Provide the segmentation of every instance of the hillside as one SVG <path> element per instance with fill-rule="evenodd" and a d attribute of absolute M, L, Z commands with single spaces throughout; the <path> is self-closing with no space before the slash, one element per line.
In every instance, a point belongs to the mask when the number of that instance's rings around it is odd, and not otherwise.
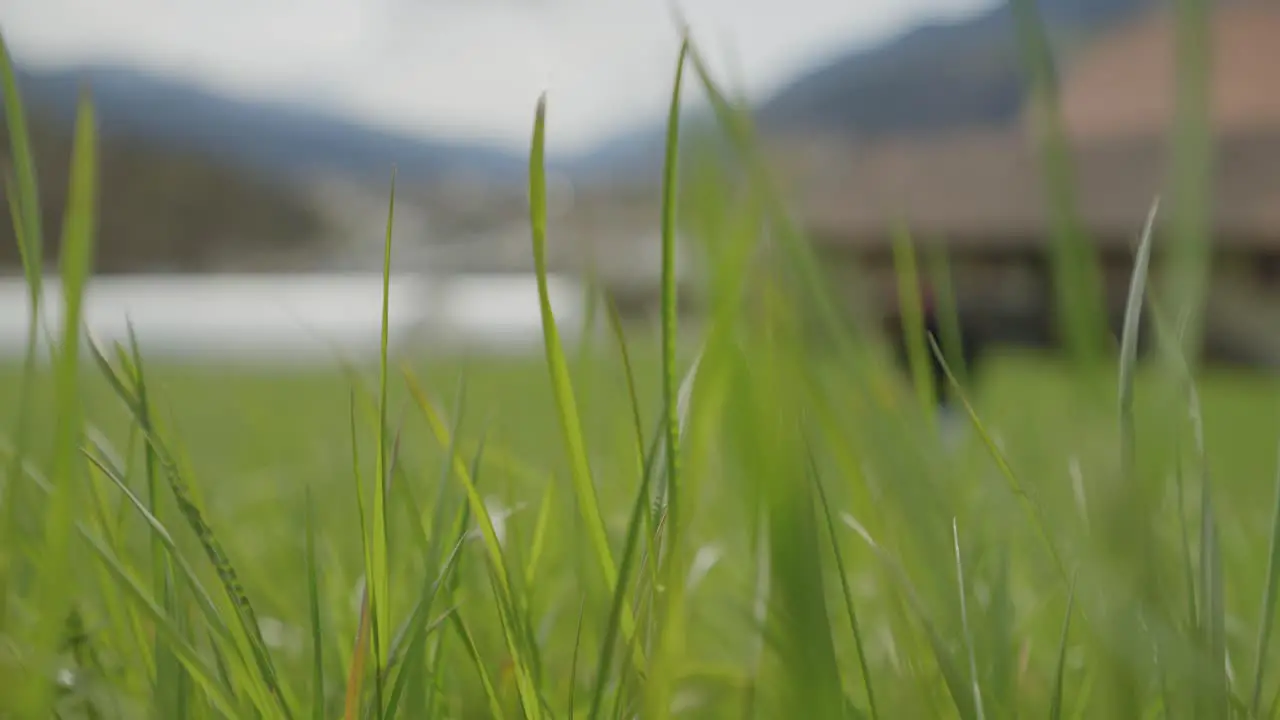
<path fill-rule="evenodd" d="M 877 45 L 844 54 L 792 82 L 759 107 L 759 119 L 766 129 L 793 131 L 814 130 L 839 130 L 865 137 L 924 133 L 995 125 L 1013 121 L 1022 105 L 1025 84 L 1012 14 L 1007 0 L 1001 0 L 996 7 L 959 22 L 924 24 Z M 1125 19 L 1154 0 L 1038 0 L 1041 14 L 1059 53 L 1081 37 Z"/>
<path fill-rule="evenodd" d="M 313 207 L 285 189 L 261 181 L 238 168 L 221 165 L 200 154 L 165 148 L 104 133 L 100 141 L 100 187 L 97 266 L 99 272 L 201 271 L 230 260 L 249 268 L 279 253 L 291 254 L 303 251 L 322 236 L 326 228 Z M 40 185 L 47 258 L 55 258 L 66 195 L 70 152 L 70 126 L 54 118 L 34 114 L 29 122 Z M 0 271 L 11 271 L 21 265 L 7 202 L 0 204 Z M 0 168 L 11 163 L 7 127 L 0 123 Z"/>
<path fill-rule="evenodd" d="M 522 178 L 527 169 L 525 157 L 489 147 L 423 139 L 381 131 L 308 107 L 281 102 L 242 101 L 178 80 L 117 66 L 93 65 L 54 70 L 20 69 L 19 80 L 25 96 L 65 122 L 72 117 L 79 86 L 85 82 L 91 87 L 105 133 L 144 138 L 150 143 L 222 157 L 232 163 L 282 178 L 320 171 L 384 183 L 394 162 L 400 177 L 407 181 L 429 181 L 460 170 L 496 178 Z"/>

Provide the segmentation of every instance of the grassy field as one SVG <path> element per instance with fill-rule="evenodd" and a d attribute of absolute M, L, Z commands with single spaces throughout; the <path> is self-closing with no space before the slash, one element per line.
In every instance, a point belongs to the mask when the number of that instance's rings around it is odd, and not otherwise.
<path fill-rule="evenodd" d="M 750 125 L 709 78 L 695 49 L 684 45 L 677 68 L 664 188 L 661 342 L 624 333 L 616 319 L 589 352 L 562 346 L 544 283 L 540 293 L 546 353 L 537 357 L 451 361 L 390 357 L 333 372 L 158 366 L 135 347 L 96 348 L 81 333 L 80 299 L 93 270 L 97 192 L 94 106 L 81 103 L 58 266 L 65 312 L 50 361 L 0 369 L 0 718 L 74 718 L 867 717 L 1272 718 L 1280 682 L 1272 629 L 1280 580 L 1280 388 L 1274 376 L 1201 369 L 1196 361 L 1208 232 L 1203 200 L 1204 87 L 1181 71 L 1170 220 L 1143 231 L 1121 342 L 1104 336 L 1089 245 L 1074 226 L 1061 135 L 1043 139 L 1055 216 L 1051 234 L 1066 352 L 1050 357 L 1002 355 L 976 376 L 952 368 L 968 399 L 969 433 L 958 446 L 943 441 L 934 422 L 913 241 L 904 230 L 897 243 L 910 380 L 886 365 L 886 344 L 852 310 L 833 306 L 818 264 L 753 150 Z M 0 53 L 14 162 L 7 190 L 34 298 L 45 274 L 39 206 L 17 87 Z M 737 163 L 692 151 L 677 174 L 678 104 L 686 61 L 716 111 Z M 674 259 L 678 224 L 700 240 L 707 314 L 696 335 L 678 327 Z M 535 109 L 530 161 L 531 253 L 546 279 L 545 98 Z M 1028 2 L 1016 3 L 1037 91 L 1049 77 Z M 1156 354 L 1141 364 L 1135 352 L 1140 322 L 1156 327 Z M 1185 0 L 1180 34 L 1193 41 L 1204 6 Z M 1204 67 L 1196 42 L 1181 42 L 1180 69 Z M 939 295 L 944 327 L 956 321 L 945 292 Z M 936 353 L 957 357 L 945 327 Z"/>
<path fill-rule="evenodd" d="M 963 659 L 955 560 L 948 555 L 952 517 L 959 527 L 976 661 L 988 717 L 1036 712 L 1050 706 L 1067 591 L 976 431 L 951 449 L 930 435 L 918 416 L 898 416 L 851 392 L 834 396 L 840 431 L 818 453 L 845 571 L 838 572 L 818 507 L 811 515 L 830 636 L 848 695 L 867 713 L 857 651 L 843 608 L 842 579 L 849 583 L 881 714 L 944 717 L 956 711 L 899 585 L 843 515 L 858 519 L 904 568 L 944 641 Z M 326 718 L 341 714 L 359 616 L 358 583 L 366 572 L 352 471 L 351 378 L 339 372 L 157 367 L 149 371 L 148 390 L 205 512 L 264 628 L 279 673 L 298 696 L 308 693 L 315 660 L 308 595 L 307 507 L 312 507 Z M 590 701 L 611 595 L 599 576 L 576 503 L 546 367 L 541 357 L 416 363 L 410 374 L 447 419 L 456 417 L 459 379 L 467 378 L 456 445 L 491 512 L 509 509 L 500 543 L 521 590 L 540 670 L 540 691 L 561 717 L 575 691 L 580 713 Z M 713 454 L 688 513 L 685 623 L 675 685 L 688 717 L 741 717 L 768 655 L 752 612 L 763 554 L 754 542 L 753 484 L 768 480 L 801 486 L 810 481 L 803 468 L 774 477 L 745 466 L 751 456 L 724 417 L 710 432 Z M 1053 358 L 1026 353 L 996 357 L 987 368 L 973 404 L 1017 476 L 1046 512 L 1058 546 L 1085 557 L 1101 535 L 1111 486 L 1121 482 L 1113 386 L 1081 380 Z M 1206 442 L 1221 516 L 1227 648 L 1236 674 L 1251 671 L 1267 563 L 1280 419 L 1280 381 L 1271 375 L 1208 371 L 1201 382 Z M 462 483 L 442 471 L 449 453 L 400 382 L 388 393 L 400 447 L 389 520 L 393 617 L 406 617 L 446 544 L 426 544 L 441 506 L 449 522 L 465 503 Z M 623 548 L 638 478 L 625 374 L 606 346 L 574 364 L 586 441 L 610 547 Z M 91 554 L 76 552 L 72 585 L 88 631 L 75 682 L 104 717 L 133 716 L 164 691 L 149 685 L 146 657 L 152 649 L 104 600 L 104 581 Z M 451 609 L 464 621 L 505 716 L 519 713 L 518 691 L 481 539 L 472 538 L 458 555 L 458 587 L 436 601 L 433 619 Z M 1181 597 L 1174 452 L 1166 445 L 1143 448 L 1155 503 L 1124 523 L 1152 522 L 1164 552 L 1156 577 L 1171 609 Z M 140 497 L 145 491 L 143 456 L 130 413 L 100 375 L 86 375 L 82 396 L 91 439 L 119 462 Z M 479 674 L 457 636 L 441 628 L 429 637 L 440 646 L 438 716 L 475 717 L 491 715 Z M 1107 638 L 1080 624 L 1066 645 L 1065 709 L 1085 718 L 1112 705 L 1098 658 Z M 150 533 L 139 514 L 112 492 L 110 525 L 120 552 L 144 578 Z M 162 497 L 156 511 L 211 592 L 219 581 L 171 497 Z M 1139 445 L 1159 434 L 1169 410 L 1148 373 L 1137 381 Z M 657 398 L 661 365 L 654 351 L 634 358 L 639 396 Z M 51 427 L 53 387 L 35 383 L 33 426 Z M 16 408 L 20 373 L 9 367 L 0 376 L 0 407 Z M 1198 480 L 1189 478 L 1185 494 L 1187 524 L 1198 518 Z M 819 359 L 809 370 L 841 386 L 842 368 Z M 376 424 L 360 423 L 365 466 L 374 450 Z M 202 623 L 188 595 L 183 614 L 192 634 Z M 653 427 L 661 407 L 650 401 L 641 407 L 645 428 Z M 33 461 L 42 466 L 49 450 L 43 436 L 32 447 Z M 903 423 L 881 435 L 867 424 Z M 411 689 L 426 693 L 428 672 Z M 763 703 L 780 686 L 762 685 Z"/>

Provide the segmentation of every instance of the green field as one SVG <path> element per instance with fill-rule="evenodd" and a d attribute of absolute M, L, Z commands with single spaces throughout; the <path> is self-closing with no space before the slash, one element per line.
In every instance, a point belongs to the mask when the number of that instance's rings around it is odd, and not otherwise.
<path fill-rule="evenodd" d="M 312 672 L 305 515 L 309 488 L 314 511 L 327 718 L 339 715 L 358 621 L 356 583 L 365 571 L 352 470 L 351 379 L 338 372 L 164 367 L 150 369 L 148 390 L 174 448 L 187 460 L 185 478 L 199 489 L 208 523 L 219 538 L 259 618 L 269 618 L 275 663 L 293 693 L 306 697 Z M 969 557 L 964 569 L 980 679 L 990 717 L 1046 708 L 1056 665 L 1067 591 L 976 432 L 949 451 L 919 424 L 852 393 L 833 397 L 842 419 L 833 445 L 820 450 L 822 477 L 835 513 L 850 513 L 901 561 L 944 639 L 961 643 L 954 559 L 948 555 L 952 516 Z M 576 687 L 578 706 L 589 702 L 610 600 L 579 518 L 545 362 L 537 357 L 419 363 L 414 375 L 451 423 L 462 376 L 466 402 L 454 449 L 470 464 L 482 439 L 485 450 L 472 470 L 486 502 L 515 510 L 505 522 L 504 557 L 531 581 L 521 591 L 541 668 L 540 690 L 560 717 Z M 807 484 L 804 469 L 771 478 L 761 468 L 733 467 L 751 457 L 726 417 L 707 430 L 714 448 L 687 518 L 690 580 L 675 680 L 690 717 L 740 717 L 753 683 L 769 678 L 752 612 L 760 554 L 753 544 L 752 486 L 762 481 Z M 1045 511 L 1056 540 L 1071 553 L 1085 553 L 1105 530 L 1108 493 L 1121 481 L 1113 387 L 1069 375 L 1055 359 L 1026 353 L 992 358 L 973 402 L 1017 476 Z M 1280 382 L 1272 376 L 1207 371 L 1201 383 L 1207 449 L 1221 518 L 1227 648 L 1236 673 L 1251 671 L 1267 558 L 1280 427 Z M 903 595 L 854 529 L 837 521 L 836 532 L 879 704 L 897 716 L 945 716 L 955 710 Z M 398 381 L 390 392 L 393 424 L 401 438 L 390 513 L 390 584 L 395 618 L 406 616 L 442 547 L 422 544 L 433 531 L 434 504 L 443 497 L 449 521 L 463 502 L 463 483 L 441 471 L 447 452 Z M 574 366 L 586 441 L 611 548 L 622 549 L 638 478 L 625 375 L 606 345 Z M 90 554 L 73 558 L 79 609 L 89 627 L 82 679 L 102 713 L 153 696 L 143 669 L 148 651 L 101 601 L 104 583 Z M 1169 408 L 1145 376 L 1138 381 L 1138 444 L 1149 464 L 1153 504 L 1120 525 L 1151 523 L 1162 540 L 1157 597 L 1175 612 L 1182 602 L 1171 448 L 1154 446 Z M 469 629 L 506 715 L 520 710 L 481 540 L 472 540 L 458 556 L 460 587 L 435 603 L 434 616 L 453 608 Z M 847 695 L 867 710 L 839 578 L 818 509 L 810 515 L 828 617 L 814 620 L 830 631 Z M 86 421 L 107 447 L 130 461 L 135 493 L 145 495 L 141 455 L 127 410 L 100 376 L 89 375 L 83 393 Z M 444 717 L 480 717 L 489 713 L 479 676 L 455 634 L 438 629 L 427 648 L 443 643 L 439 676 Z M 1065 672 L 1066 710 L 1093 716 L 1088 707 L 1109 708 L 1098 637 L 1081 622 L 1069 640 Z M 145 578 L 148 534 L 140 516 L 106 488 L 121 551 Z M 169 496 L 158 513 L 211 590 L 218 582 Z M 634 358 L 640 397 L 659 397 L 656 352 Z M 12 367 L 0 375 L 0 407 L 15 408 L 20 375 Z M 34 426 L 50 427 L 51 386 L 36 385 Z M 364 473 L 372 473 L 373 426 L 360 420 Z M 1187 478 L 1185 518 L 1196 523 L 1199 480 Z M 810 370 L 841 385 L 841 367 L 819 359 Z M 1080 508 L 1073 489 L 1072 464 L 1077 466 L 1088 510 Z M 657 403 L 641 408 L 647 432 L 657 419 Z M 761 702 L 785 701 L 764 683 Z M 898 424 L 880 434 L 866 424 Z M 529 550 L 542 542 L 536 563 Z"/>
<path fill-rule="evenodd" d="M 954 447 L 935 428 L 917 281 L 945 269 L 901 228 L 896 245 L 910 380 L 884 363 L 887 348 L 851 308 L 834 305 L 825 276 L 757 154 L 744 116 L 719 93 L 694 50 L 685 55 L 740 160 L 693 152 L 677 174 L 679 77 L 673 98 L 664 186 L 660 342 L 627 335 L 612 321 L 589 352 L 561 345 L 546 289 L 545 97 L 535 109 L 530 161 L 531 249 L 539 275 L 545 354 L 523 359 L 421 360 L 386 357 L 358 372 L 165 366 L 126 346 L 87 351 L 79 311 L 94 263 L 97 136 L 90 97 L 81 103 L 57 268 L 46 267 L 36 181 L 7 52 L 0 66 L 14 158 L 8 191 L 29 283 L 59 273 L 66 321 L 49 360 L 0 370 L 0 718 L 632 718 L 1047 718 L 1275 717 L 1280 685 L 1273 630 L 1280 576 L 1280 379 L 1198 366 L 1195 353 L 1209 233 L 1200 159 L 1208 144 L 1196 42 L 1181 43 L 1171 220 L 1143 231 L 1122 341 L 1106 338 L 1089 244 L 1073 225 L 1066 174 L 1051 172 L 1053 263 L 1065 353 L 1000 355 L 971 375 L 952 368 L 970 398 L 969 434 Z M 698 237 L 704 311 L 697 334 L 676 324 L 676 227 Z M 955 308 L 941 291 L 939 355 L 954 359 Z M 1155 354 L 1137 361 L 1139 322 L 1154 330 Z M 1062 171 L 1061 136 L 1044 139 L 1049 171 Z M 1189 40 L 1204 8 L 1180 6 Z M 1035 41 L 1034 12 L 1021 12 L 1018 29 Z M 1048 82 L 1044 57 L 1029 51 L 1038 83 Z"/>

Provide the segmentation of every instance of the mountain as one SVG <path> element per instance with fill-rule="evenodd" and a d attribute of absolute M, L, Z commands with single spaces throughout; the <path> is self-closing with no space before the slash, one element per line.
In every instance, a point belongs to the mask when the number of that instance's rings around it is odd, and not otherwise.
<path fill-rule="evenodd" d="M 53 70 L 19 69 L 21 87 L 32 106 L 61 121 L 71 120 L 78 90 L 86 82 L 92 89 L 103 134 L 131 138 L 171 149 L 194 152 L 285 179 L 315 170 L 384 183 L 394 163 L 401 180 L 427 182 L 460 171 L 492 181 L 522 184 L 527 181 L 527 154 L 494 147 L 383 131 L 303 105 L 239 100 L 185 82 L 111 64 Z M 912 133 L 1011 121 L 1021 105 L 1024 85 L 1007 0 L 998 6 L 960 22 L 926 24 L 872 47 L 850 52 L 797 79 L 756 109 L 762 131 L 836 130 L 864 135 Z M 620 134 L 578 156 L 548 158 L 547 167 L 584 181 L 659 178 L 665 149 L 665 129 L 661 120 Z M 1039 0 L 1042 13 L 1057 44 L 1121 19 L 1156 0 Z M 685 116 L 681 133 L 687 138 L 695 117 Z"/>
<path fill-rule="evenodd" d="M 1006 123 L 1015 119 L 1023 103 L 1025 79 L 1009 0 L 1002 0 L 994 7 L 958 22 L 923 24 L 873 47 L 848 52 L 795 80 L 761 105 L 757 115 L 764 129 L 795 131 L 812 130 L 841 130 L 864 137 L 921 133 Z M 1154 4 L 1154 0 L 1038 0 L 1041 17 L 1048 31 L 1056 54 L 1060 55 L 1081 38 L 1115 24 Z"/>
<path fill-rule="evenodd" d="M 161 147 L 149 142 L 105 134 L 98 141 L 98 198 L 96 220 L 95 270 L 104 273 L 167 271 L 192 272 L 230 266 L 245 269 L 295 265 L 302 259 L 316 258 L 330 229 L 309 199 L 278 183 L 265 182 L 260 175 L 204 154 Z M 71 123 L 28 109 L 28 125 L 38 181 L 46 262 L 53 263 L 57 258 L 68 187 L 72 137 Z M 21 264 L 9 204 L 0 204 L 0 273 L 10 273 Z M 0 118 L 0 167 L 12 163 L 7 128 Z"/>
<path fill-rule="evenodd" d="M 310 171 L 328 171 L 386 182 L 394 162 L 400 178 L 413 181 L 432 180 L 459 169 L 496 178 L 524 178 L 527 174 L 527 157 L 484 145 L 422 139 L 378 130 L 301 105 L 236 100 L 187 83 L 119 66 L 92 65 L 69 69 L 49 70 L 19 69 L 18 77 L 24 96 L 33 107 L 65 121 L 72 117 L 79 88 L 85 83 L 91 88 L 102 131 L 106 135 L 138 138 L 161 146 L 199 152 L 277 176 L 291 176 Z"/>

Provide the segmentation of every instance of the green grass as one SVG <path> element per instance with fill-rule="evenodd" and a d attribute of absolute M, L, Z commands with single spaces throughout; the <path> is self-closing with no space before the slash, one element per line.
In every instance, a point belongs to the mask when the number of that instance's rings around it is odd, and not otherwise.
<path fill-rule="evenodd" d="M 288 626 L 292 644 L 272 649 L 281 674 L 306 699 L 314 676 L 306 537 L 307 494 L 314 506 L 323 674 L 329 693 L 328 717 L 338 717 L 357 620 L 352 591 L 364 569 L 359 523 L 353 512 L 347 424 L 348 380 L 337 372 L 283 373 L 156 367 L 150 384 L 174 437 L 180 437 L 205 500 L 209 524 L 222 539 L 259 614 Z M 458 452 L 470 461 L 482 432 L 488 447 L 479 472 L 481 493 L 519 510 L 508 519 L 505 549 L 515 563 L 527 562 L 547 485 L 556 483 L 542 555 L 528 584 L 530 612 L 544 636 L 545 692 L 563 717 L 581 607 L 584 615 L 576 692 L 579 712 L 588 708 L 611 600 L 602 592 L 583 599 L 595 565 L 575 524 L 564 454 L 547 420 L 556 406 L 537 357 L 469 364 L 467 405 Z M 1265 587 L 1276 438 L 1280 433 L 1279 381 L 1239 374 L 1209 374 L 1202 382 L 1207 445 L 1213 454 L 1220 517 L 1231 518 L 1222 533 L 1223 563 L 1230 581 L 1227 598 L 1228 640 L 1242 695 L 1248 692 L 1260 604 Z M 987 426 L 1007 450 L 1008 461 L 1052 512 L 1053 521 L 1072 535 L 1084 536 L 1071 484 L 1074 462 L 1091 496 L 1120 477 L 1113 412 L 1080 396 L 1073 375 L 1041 356 L 997 358 L 975 403 Z M 1024 712 L 1047 712 L 1066 596 L 977 438 L 972 436 L 937 480 L 974 498 L 957 508 L 962 543 L 971 534 L 988 536 L 986 553 L 1008 550 L 1010 682 Z M 715 546 L 724 554 L 687 596 L 683 686 L 697 689 L 725 715 L 745 701 L 757 633 L 750 614 L 756 549 L 749 535 L 741 483 L 728 473 L 705 481 L 696 519 L 690 523 L 689 547 Z M 861 481 L 841 472 L 838 461 L 822 453 L 823 476 L 883 718 L 914 710 L 936 714 L 914 688 L 938 684 L 916 631 L 895 630 L 903 601 L 841 514 L 910 536 L 913 516 L 886 503 L 874 508 L 854 503 Z M 634 433 L 622 376 L 616 364 L 602 358 L 599 379 L 583 395 L 604 523 L 614 549 L 622 553 L 634 490 Z M 460 600 L 439 603 L 437 615 L 458 604 L 499 689 L 507 653 L 478 539 L 462 552 Z M 400 463 L 424 512 L 430 512 L 446 450 L 435 442 L 425 420 L 406 414 Z M 117 664 L 144 651 L 111 631 L 101 590 L 90 575 L 76 594 L 103 665 L 99 682 L 127 686 Z M 845 691 L 865 708 L 865 693 L 834 560 L 824 549 L 830 634 L 835 638 Z M 101 378 L 85 373 L 85 414 L 123 454 L 133 425 Z M 485 715 L 484 696 L 455 636 L 444 636 L 444 693 L 474 714 Z M 1068 651 L 1064 690 L 1067 716 L 1090 704 L 1082 694 L 1097 641 L 1077 617 Z M 992 624 L 999 566 L 990 558 L 965 563 L 971 616 Z M 138 574 L 149 567 L 148 540 L 142 520 L 115 496 L 112 511 L 124 515 L 121 541 Z M 1135 413 L 1139 436 L 1162 421 L 1157 376 L 1140 372 Z M 397 621 L 408 613 L 410 590 L 425 580 L 427 559 L 410 556 L 395 562 Z M 441 361 L 420 367 L 423 388 L 451 400 L 460 366 Z M 193 535 L 173 516 L 174 538 L 212 591 L 216 582 Z M 995 674 L 999 635 L 989 623 L 977 626 L 979 668 Z M 641 393 L 658 394 L 660 365 L 655 350 L 636 363 Z M 889 483 L 899 458 L 852 446 L 842 451 L 874 463 Z M 21 370 L 10 366 L 0 377 L 0 407 L 13 407 Z M 404 515 L 392 518 L 392 547 L 412 547 L 417 532 Z M 926 598 L 932 562 L 902 559 Z M 1172 497 L 1151 512 L 1164 518 L 1164 537 L 1177 542 Z M 958 597 L 947 575 L 933 600 L 943 610 Z M 40 408 L 54 392 L 47 378 L 30 388 Z M 1170 447 L 1142 452 L 1154 474 Z M 132 693 L 137 704 L 152 702 L 143 677 Z M 898 449 L 938 453 L 925 442 L 904 440 Z M 920 681 L 891 659 L 922 664 Z M 1265 676 L 1268 702 L 1276 681 L 1274 660 Z M 143 462 L 135 442 L 135 480 L 144 482 Z M 53 415 L 51 407 L 29 420 L 44 428 Z M 643 410 L 647 424 L 660 417 L 656 401 Z M 443 490 L 452 509 L 462 496 L 456 487 Z M 49 448 L 36 447 L 33 458 L 46 460 Z M 401 390 L 391 394 L 393 408 L 405 400 Z M 990 699 L 988 717 L 1004 714 Z M 820 370 L 835 377 L 840 369 L 828 364 Z M 1025 647 L 1028 666 L 1018 670 Z"/>
<path fill-rule="evenodd" d="M 735 158 L 669 152 L 663 180 L 661 317 L 657 343 L 624 327 L 606 303 L 612 333 L 595 346 L 568 349 L 540 281 L 544 354 L 521 358 L 391 358 L 385 333 L 379 357 L 367 366 L 280 370 L 157 365 L 135 346 L 97 348 L 76 333 L 80 293 L 91 277 L 96 186 L 93 103 L 82 102 L 60 263 L 69 324 L 56 340 L 53 361 L 0 368 L 4 513 L 0 513 L 0 717 L 541 718 L 582 717 L 1271 717 L 1280 683 L 1271 635 L 1280 573 L 1280 382 L 1273 376 L 1202 369 L 1187 348 L 1200 292 L 1187 261 L 1165 276 L 1157 223 L 1147 230 L 1117 357 L 1103 358 L 1088 249 L 1073 219 L 1060 134 L 1046 133 L 1044 156 L 1054 168 L 1057 280 L 1070 343 L 1065 357 L 1008 354 L 994 359 L 975 388 L 955 369 L 972 424 L 965 443 L 949 449 L 930 417 L 926 353 L 955 358 L 954 317 L 939 342 L 912 343 L 910 375 L 891 370 L 884 341 L 857 311 L 834 304 L 823 269 L 757 153 L 749 119 L 718 91 L 693 43 L 682 45 L 671 106 L 668 146 L 677 147 L 683 74 L 711 99 Z M 25 157 L 21 102 L 4 58 L 4 90 L 16 168 L 7 188 L 33 289 L 41 276 L 35 178 Z M 688 225 L 704 260 L 705 320 L 696 337 L 676 325 L 675 229 Z M 546 223 L 543 143 L 551 102 L 531 108 L 530 251 L 545 282 Z M 918 273 L 946 274 L 947 258 L 915 250 L 908 217 L 895 236 L 907 331 L 922 324 L 914 296 Z M 1176 218 L 1177 258 L 1198 258 L 1205 235 L 1194 207 Z M 1180 173 L 1200 172 L 1196 118 L 1182 119 Z M 1037 22 L 1024 3 L 1020 21 L 1041 89 L 1050 75 L 1036 51 Z M 1155 325 L 1159 363 L 1139 363 L 1134 349 L 1140 322 Z M 1178 198 L 1193 205 L 1203 188 L 1184 177 Z"/>

